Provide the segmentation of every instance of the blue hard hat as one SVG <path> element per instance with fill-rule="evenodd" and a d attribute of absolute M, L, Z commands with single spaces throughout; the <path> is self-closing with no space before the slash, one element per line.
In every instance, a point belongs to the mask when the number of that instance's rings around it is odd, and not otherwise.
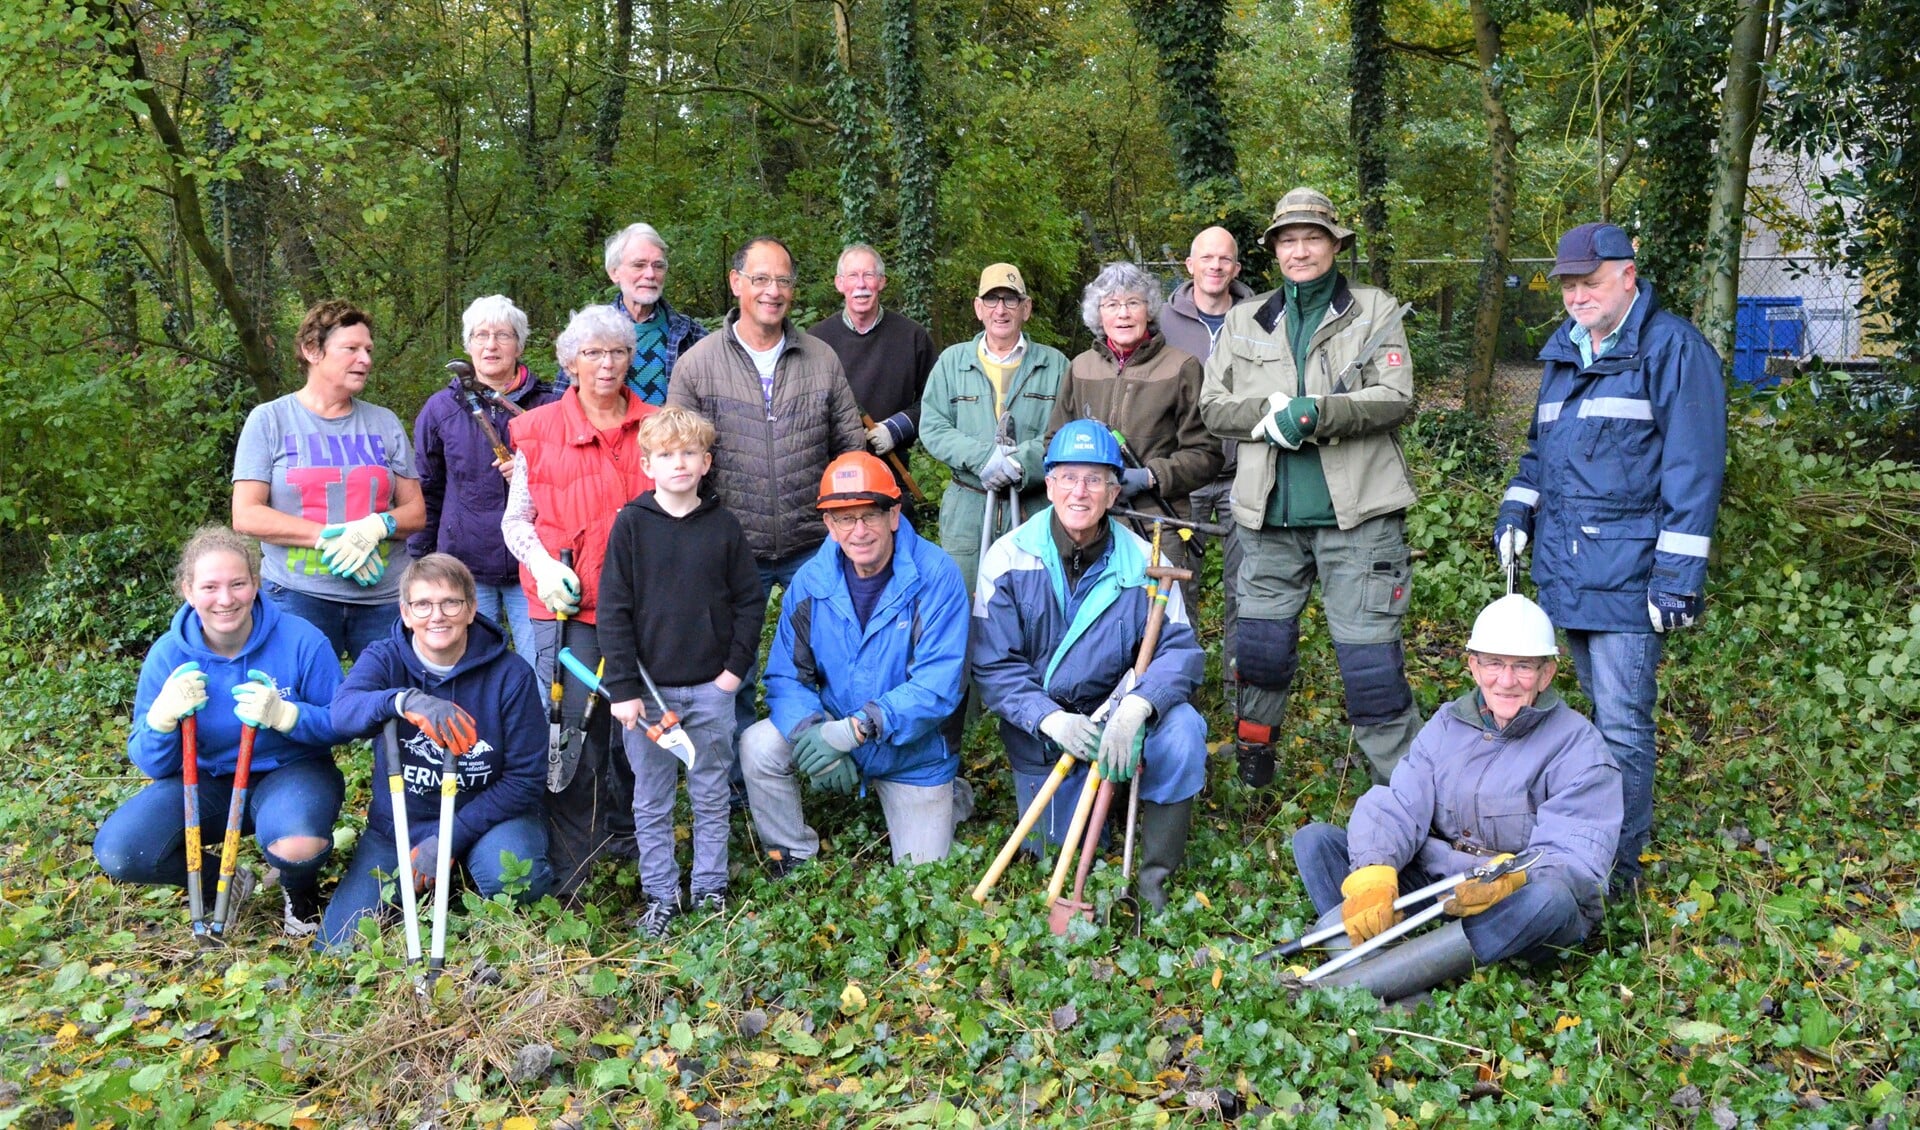
<path fill-rule="evenodd" d="M 1044 460 L 1044 469 L 1050 471 L 1059 464 L 1072 463 L 1106 465 L 1118 473 L 1125 470 L 1120 445 L 1106 425 L 1094 419 L 1081 419 L 1069 422 L 1061 427 L 1049 445 Z"/>

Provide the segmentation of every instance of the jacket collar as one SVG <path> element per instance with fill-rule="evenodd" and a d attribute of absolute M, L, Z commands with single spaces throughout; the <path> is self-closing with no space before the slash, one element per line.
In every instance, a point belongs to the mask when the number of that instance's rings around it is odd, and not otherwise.
<path fill-rule="evenodd" d="M 1620 328 L 1615 344 L 1604 356 L 1596 359 L 1587 369 L 1598 372 L 1612 372 L 1627 368 L 1640 352 L 1642 335 L 1648 321 L 1659 308 L 1655 290 L 1647 280 L 1638 280 L 1636 300 Z M 1538 360 L 1581 365 L 1581 352 L 1570 335 L 1577 322 L 1569 316 L 1541 350 Z"/>
<path fill-rule="evenodd" d="M 1274 291 L 1255 313 L 1254 320 L 1269 334 L 1276 332 L 1283 318 L 1286 307 L 1286 288 L 1284 285 Z M 1344 317 L 1354 305 L 1354 298 L 1346 276 L 1335 267 L 1336 277 L 1333 295 L 1328 308 L 1329 317 L 1323 324 L 1335 318 Z"/>
<path fill-rule="evenodd" d="M 446 677 L 448 681 L 490 661 L 506 652 L 504 633 L 486 616 L 477 615 L 469 626 L 466 650 Z M 390 631 L 399 660 L 413 680 L 424 686 L 436 679 L 427 670 L 413 645 L 412 631 L 402 618 L 396 620 Z"/>
<path fill-rule="evenodd" d="M 599 438 L 599 432 L 586 417 L 578 397 L 577 386 L 570 385 L 559 400 L 560 410 L 567 425 L 567 441 L 577 447 L 597 442 Z M 626 412 L 619 425 L 622 429 L 634 426 L 654 409 L 638 396 L 627 390 L 625 394 L 627 398 Z"/>
<path fill-rule="evenodd" d="M 1525 736 L 1538 726 L 1549 716 L 1563 707 L 1564 703 L 1557 690 L 1549 687 L 1536 698 L 1533 705 L 1524 708 L 1502 729 L 1490 728 L 1481 713 L 1478 688 L 1469 689 L 1451 703 L 1448 709 L 1455 717 L 1475 729 L 1511 740 Z"/>
<path fill-rule="evenodd" d="M 730 346 L 745 355 L 745 350 L 733 331 L 740 318 L 740 310 L 737 305 L 727 311 L 720 332 Z M 784 358 L 786 352 L 795 348 L 801 337 L 801 332 L 793 321 L 790 312 L 782 319 L 781 330 L 785 344 L 781 357 Z"/>
<path fill-rule="evenodd" d="M 1199 312 L 1193 299 L 1194 287 L 1193 281 L 1189 279 L 1178 286 L 1167 302 L 1179 315 L 1199 320 Z M 1237 304 L 1253 296 L 1255 292 L 1246 284 L 1236 278 L 1230 282 L 1229 293 L 1233 303 Z"/>
<path fill-rule="evenodd" d="M 1129 354 L 1127 360 L 1128 365 L 1139 366 L 1156 356 L 1166 348 L 1163 334 L 1154 332 Z M 1108 363 L 1114 363 L 1116 359 L 1103 334 L 1094 343 L 1094 348 Z"/>

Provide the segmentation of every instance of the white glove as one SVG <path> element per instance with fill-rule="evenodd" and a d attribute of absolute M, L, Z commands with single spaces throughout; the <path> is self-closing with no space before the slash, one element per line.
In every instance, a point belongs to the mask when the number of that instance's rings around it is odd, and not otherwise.
<path fill-rule="evenodd" d="M 982 487 L 987 491 L 992 492 L 1017 486 L 1023 474 L 1023 469 L 1013 457 L 1015 447 L 1008 445 L 996 445 L 994 454 L 982 468 L 979 475 Z"/>
<path fill-rule="evenodd" d="M 1104 776 L 1120 784 L 1130 779 L 1138 767 L 1141 730 L 1153 712 L 1152 702 L 1136 694 L 1126 694 L 1111 713 L 1100 741 L 1099 756 Z"/>
<path fill-rule="evenodd" d="M 1086 715 L 1057 709 L 1042 719 L 1040 726 L 1041 732 L 1061 747 L 1063 751 L 1080 760 L 1092 761 L 1098 748 L 1100 737 L 1099 727 Z"/>
<path fill-rule="evenodd" d="M 258 670 L 248 670 L 249 681 L 235 685 L 230 691 L 235 699 L 234 714 L 243 724 L 261 728 L 270 728 L 282 733 L 289 733 L 297 722 L 299 711 L 297 705 L 284 699 L 270 676 Z"/>
<path fill-rule="evenodd" d="M 554 615 L 572 615 L 579 610 L 581 587 L 577 574 L 571 569 L 549 556 L 540 556 L 528 562 L 539 598 Z"/>
<path fill-rule="evenodd" d="M 873 453 L 883 457 L 895 447 L 894 440 L 890 429 L 882 422 L 876 422 L 867 432 L 869 446 Z"/>
<path fill-rule="evenodd" d="M 1502 529 L 1496 543 L 1500 565 L 1503 570 L 1513 568 L 1526 549 L 1529 542 L 1528 534 L 1517 526 L 1509 526 Z"/>
<path fill-rule="evenodd" d="M 201 710 L 207 702 L 206 677 L 195 661 L 180 664 L 170 673 L 147 713 L 146 720 L 150 728 L 158 732 L 171 733 L 176 729 L 180 720 Z"/>
<path fill-rule="evenodd" d="M 324 527 L 314 546 L 321 551 L 323 563 L 337 576 L 351 577 L 376 554 L 382 542 L 394 533 L 397 525 L 388 513 L 371 513 L 353 521 Z"/>

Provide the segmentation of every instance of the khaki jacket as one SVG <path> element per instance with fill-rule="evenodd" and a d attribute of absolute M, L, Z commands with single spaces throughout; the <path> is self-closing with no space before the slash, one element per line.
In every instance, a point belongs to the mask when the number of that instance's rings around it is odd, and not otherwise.
<path fill-rule="evenodd" d="M 1398 439 L 1398 425 L 1413 411 L 1412 365 L 1396 300 L 1386 292 L 1340 278 L 1326 315 L 1311 337 L 1303 383 L 1285 332 L 1285 290 L 1274 291 L 1232 308 L 1206 367 L 1200 403 L 1201 418 L 1216 437 L 1242 441 L 1233 491 L 1233 515 L 1237 523 L 1252 529 L 1262 528 L 1266 503 L 1276 481 L 1276 449 L 1253 432 L 1274 409 L 1269 401 L 1277 394 L 1314 396 L 1319 410 L 1318 426 L 1308 441 L 1317 445 L 1339 528 L 1352 529 L 1368 519 L 1406 509 L 1416 498 Z M 1382 325 L 1391 326 L 1364 366 L 1353 367 L 1359 353 Z"/>
<path fill-rule="evenodd" d="M 1171 503 L 1185 499 L 1193 490 L 1214 480 L 1223 460 L 1220 443 L 1209 434 L 1198 412 L 1202 370 L 1194 356 L 1170 346 L 1157 334 L 1139 346 L 1120 370 L 1103 341 L 1074 358 L 1059 389 L 1047 429 L 1048 439 L 1068 421 L 1086 418 L 1100 421 L 1124 435 L 1129 449 L 1153 474 L 1162 497 Z"/>

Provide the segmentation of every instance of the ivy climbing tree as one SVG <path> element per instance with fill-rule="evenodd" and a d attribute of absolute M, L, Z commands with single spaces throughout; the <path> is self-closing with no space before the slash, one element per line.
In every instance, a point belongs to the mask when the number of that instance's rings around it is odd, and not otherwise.
<path fill-rule="evenodd" d="M 1226 26 L 1226 0 L 1128 0 L 1138 34 L 1157 52 L 1156 74 L 1161 84 L 1160 113 L 1172 146 L 1175 173 L 1195 210 L 1211 219 L 1223 221 L 1246 246 L 1257 233 L 1256 219 L 1245 213 L 1237 167 L 1237 157 L 1219 84 L 1220 56 L 1234 45 Z"/>
<path fill-rule="evenodd" d="M 914 0 L 884 0 L 882 45 L 885 62 L 888 113 L 893 129 L 898 189 L 898 248 L 892 273 L 899 283 L 898 302 L 904 314 L 924 323 L 928 321 L 933 304 L 938 173 L 927 135 L 924 81 L 917 46 L 917 6 Z"/>
<path fill-rule="evenodd" d="M 1349 65 L 1350 108 L 1349 130 L 1361 199 L 1360 226 L 1366 231 L 1370 282 L 1383 289 L 1391 286 L 1393 248 L 1386 195 L 1389 181 L 1386 145 L 1388 137 L 1389 87 L 1393 66 L 1387 42 L 1385 0 L 1349 0 L 1351 58 Z"/>

